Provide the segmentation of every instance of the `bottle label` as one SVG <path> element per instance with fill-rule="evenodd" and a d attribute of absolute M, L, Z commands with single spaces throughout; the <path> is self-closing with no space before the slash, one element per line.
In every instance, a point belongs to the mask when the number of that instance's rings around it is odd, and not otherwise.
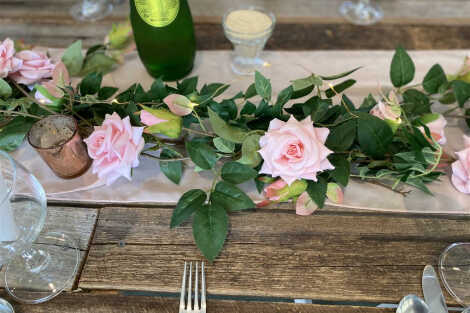
<path fill-rule="evenodd" d="M 138 12 L 141 18 L 148 24 L 155 27 L 164 27 L 170 24 L 174 21 L 178 14 L 180 6 L 180 0 L 135 0 L 135 5 Z"/>

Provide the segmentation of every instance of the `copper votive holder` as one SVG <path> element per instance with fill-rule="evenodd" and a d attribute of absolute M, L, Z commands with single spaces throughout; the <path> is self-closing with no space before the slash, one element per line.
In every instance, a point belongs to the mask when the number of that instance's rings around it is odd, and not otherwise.
<path fill-rule="evenodd" d="M 88 155 L 86 146 L 79 134 L 77 121 L 73 117 L 62 115 L 50 115 L 34 124 L 27 135 L 30 146 L 34 147 L 41 157 L 57 176 L 66 179 L 75 178 L 85 173 L 90 166 L 92 161 Z"/>

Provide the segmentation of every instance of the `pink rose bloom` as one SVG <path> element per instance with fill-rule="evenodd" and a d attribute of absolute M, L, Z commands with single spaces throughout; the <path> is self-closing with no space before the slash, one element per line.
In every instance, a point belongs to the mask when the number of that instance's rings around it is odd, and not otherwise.
<path fill-rule="evenodd" d="M 439 114 L 439 117 L 435 120 L 426 124 L 430 131 L 432 138 L 441 145 L 445 145 L 447 141 L 446 139 L 444 130 L 447 124 L 446 120 L 443 116 Z M 419 127 L 419 128 L 424 135 L 425 131 L 423 127 Z"/>
<path fill-rule="evenodd" d="M 272 120 L 267 133 L 260 140 L 260 153 L 264 160 L 260 173 L 268 174 L 274 177 L 281 177 L 289 186 L 296 180 L 303 179 L 317 181 L 316 174 L 322 171 L 334 169 L 333 165 L 328 161 L 327 156 L 332 153 L 324 144 L 329 133 L 328 128 L 314 128 L 310 116 L 299 123 L 292 115 L 287 123 L 277 119 Z"/>
<path fill-rule="evenodd" d="M 21 67 L 15 72 L 10 74 L 10 77 L 20 84 L 30 85 L 39 81 L 45 78 L 49 78 L 52 76 L 55 65 L 51 63 L 50 59 L 43 53 L 34 51 L 24 50 L 17 53 L 16 56 L 18 58 L 22 61 Z"/>
<path fill-rule="evenodd" d="M 155 125 L 160 123 L 167 122 L 167 120 L 158 118 L 158 117 L 148 112 L 149 111 L 142 110 L 140 114 L 141 121 L 144 125 L 151 126 Z"/>
<path fill-rule="evenodd" d="M 162 101 L 168 106 L 168 107 L 173 114 L 180 116 L 185 116 L 191 113 L 192 113 L 193 109 L 196 105 L 197 104 L 191 102 L 187 97 L 177 94 L 172 94 L 168 96 Z"/>
<path fill-rule="evenodd" d="M 456 153 L 458 160 L 452 163 L 452 175 L 451 180 L 455 188 L 459 191 L 466 194 L 470 194 L 470 137 L 464 135 L 464 139 L 465 149 Z"/>
<path fill-rule="evenodd" d="M 22 64 L 22 60 L 14 57 L 15 52 L 14 43 L 11 39 L 7 38 L 0 44 L 0 78 L 6 78 L 10 72 L 15 72 L 20 68 Z"/>
<path fill-rule="evenodd" d="M 380 101 L 371 109 L 370 114 L 375 116 L 383 120 L 387 119 L 391 120 L 395 120 L 401 117 L 400 116 L 400 115 L 393 111 L 392 106 L 388 105 L 381 101 Z"/>
<path fill-rule="evenodd" d="M 52 76 L 52 80 L 47 81 L 41 84 L 47 91 L 52 96 L 56 98 L 61 98 L 64 94 L 62 90 L 58 87 L 63 87 L 67 86 L 71 83 L 69 74 L 67 69 L 63 62 L 59 62 L 55 67 Z M 38 89 L 35 94 L 35 98 L 41 102 L 47 104 L 53 102 L 49 98 L 43 95 Z"/>
<path fill-rule="evenodd" d="M 131 168 L 137 167 L 139 163 L 138 157 L 143 148 L 145 143 L 142 135 L 143 131 L 143 127 L 131 127 L 129 116 L 122 120 L 116 112 L 111 115 L 107 114 L 102 126 L 95 126 L 94 132 L 88 138 L 84 140 L 87 145 L 89 156 L 94 160 L 92 168 L 94 173 L 97 174 L 100 179 L 105 180 L 107 185 L 110 185 L 120 177 L 123 176 L 131 181 Z"/>

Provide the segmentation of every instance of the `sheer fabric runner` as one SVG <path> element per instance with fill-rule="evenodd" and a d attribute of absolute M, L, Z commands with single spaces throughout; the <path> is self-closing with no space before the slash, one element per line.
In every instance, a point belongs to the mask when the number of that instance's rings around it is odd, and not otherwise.
<path fill-rule="evenodd" d="M 13 156 L 35 174 L 44 186 L 50 200 L 58 200 L 78 202 L 121 203 L 130 203 L 175 204 L 184 192 L 193 188 L 209 189 L 212 177 L 207 173 L 196 173 L 187 168 L 180 186 L 173 185 L 160 171 L 156 160 L 141 157 L 141 165 L 134 171 L 133 181 L 129 182 L 122 178 L 110 187 L 105 186 L 89 171 L 81 177 L 71 180 L 58 179 L 28 144 L 24 143 L 20 149 L 14 152 Z M 365 66 L 351 76 L 358 83 L 345 93 L 358 105 L 370 92 L 377 97 L 379 88 L 385 90 L 390 87 L 389 68 L 394 51 L 273 51 L 266 53 L 266 58 L 271 63 L 263 69 L 263 74 L 272 80 L 274 94 L 287 86 L 291 80 L 307 76 L 312 72 L 323 75 L 336 74 L 360 66 Z M 430 187 L 435 196 L 427 195 L 420 191 L 414 190 L 405 197 L 386 188 L 353 179 L 345 191 L 345 201 L 341 206 L 350 208 L 397 212 L 470 214 L 470 196 L 459 193 L 451 185 L 449 176 L 443 176 L 440 182 L 433 183 Z M 234 95 L 240 90 L 244 91 L 253 82 L 253 78 L 237 77 L 230 71 L 230 51 L 200 51 L 197 56 L 195 69 L 191 75 L 199 75 L 199 84 L 214 82 L 230 83 L 232 87 L 226 92 L 225 96 Z M 450 51 L 432 51 L 414 51 L 410 53 L 416 64 L 416 83 L 420 82 L 430 67 L 439 62 L 448 73 L 458 72 L 467 51 L 456 50 Z M 149 88 L 153 80 L 145 71 L 136 54 L 131 54 L 126 58 L 126 63 L 104 78 L 103 85 L 118 86 L 123 90 L 135 82 L 140 82 L 145 88 Z M 463 120 L 449 119 L 446 134 L 448 142 L 444 149 L 449 153 L 463 148 L 462 133 L 470 133 Z M 256 202 L 262 199 L 251 182 L 241 186 Z M 61 50 L 52 50 L 51 55 L 61 55 Z"/>

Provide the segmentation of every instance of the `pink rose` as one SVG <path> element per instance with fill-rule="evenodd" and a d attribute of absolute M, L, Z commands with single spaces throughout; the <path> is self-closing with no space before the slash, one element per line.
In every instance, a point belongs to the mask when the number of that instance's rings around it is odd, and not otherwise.
<path fill-rule="evenodd" d="M 371 109 L 370 114 L 375 116 L 383 120 L 396 120 L 400 118 L 400 114 L 389 105 L 381 101 L 380 101 Z"/>
<path fill-rule="evenodd" d="M 296 180 L 303 179 L 317 181 L 316 174 L 322 171 L 334 169 L 333 165 L 328 161 L 327 156 L 332 153 L 324 144 L 329 133 L 328 128 L 314 128 L 310 116 L 299 123 L 292 115 L 287 123 L 277 119 L 272 120 L 267 133 L 260 140 L 260 153 L 264 160 L 260 173 L 268 174 L 274 177 L 280 177 L 290 185 Z"/>
<path fill-rule="evenodd" d="M 9 73 L 17 71 L 22 65 L 22 60 L 14 57 L 15 50 L 14 43 L 11 39 L 7 38 L 0 44 L 0 78 L 7 77 Z"/>
<path fill-rule="evenodd" d="M 329 182 L 327 186 L 327 198 L 332 202 L 337 204 L 341 204 L 343 203 L 344 195 L 342 189 L 338 184 Z"/>
<path fill-rule="evenodd" d="M 163 100 L 166 105 L 167 105 L 171 112 L 179 116 L 185 116 L 191 113 L 197 104 L 193 103 L 186 97 L 181 95 L 176 94 L 172 94 L 168 96 Z"/>
<path fill-rule="evenodd" d="M 63 88 L 63 87 L 67 86 L 71 83 L 69 74 L 67 69 L 65 65 L 60 61 L 55 67 L 52 76 L 52 80 L 47 81 L 41 84 L 41 85 L 46 91 L 49 95 L 45 95 L 38 90 L 37 90 L 35 94 L 35 98 L 41 102 L 48 104 L 52 102 L 49 96 L 57 98 L 63 97 L 64 93 L 59 87 Z"/>
<path fill-rule="evenodd" d="M 105 180 L 107 185 L 110 185 L 120 177 L 123 176 L 131 181 L 131 168 L 137 167 L 139 163 L 138 157 L 143 148 L 145 143 L 142 135 L 143 131 L 143 127 L 132 127 L 128 116 L 122 120 L 116 112 L 111 115 L 107 114 L 102 126 L 95 126 L 94 132 L 84 141 L 87 144 L 89 156 L 94 160 L 93 165 L 93 173 L 97 174 L 99 178 Z"/>
<path fill-rule="evenodd" d="M 429 114 L 422 117 L 424 118 L 429 117 L 435 119 L 430 122 L 425 122 L 426 126 L 429 128 L 432 138 L 441 145 L 445 145 L 447 141 L 446 139 L 444 130 L 447 124 L 446 120 L 442 115 L 438 114 Z M 425 131 L 423 127 L 419 127 L 419 128 L 424 135 Z"/>
<path fill-rule="evenodd" d="M 24 50 L 17 53 L 16 57 L 22 60 L 22 64 L 20 68 L 15 72 L 10 74 L 10 77 L 20 84 L 30 85 L 39 81 L 42 79 L 51 77 L 54 69 L 55 65 L 51 63 L 50 59 L 43 53 L 34 51 Z"/>
<path fill-rule="evenodd" d="M 167 120 L 163 119 L 160 118 L 148 112 L 149 111 L 142 110 L 140 114 L 141 121 L 144 125 L 151 126 L 161 123 L 167 122 Z"/>
<path fill-rule="evenodd" d="M 464 135 L 464 143 L 465 149 L 456 153 L 458 160 L 452 163 L 452 175 L 451 180 L 455 188 L 459 191 L 466 194 L 470 194 L 470 137 Z"/>

